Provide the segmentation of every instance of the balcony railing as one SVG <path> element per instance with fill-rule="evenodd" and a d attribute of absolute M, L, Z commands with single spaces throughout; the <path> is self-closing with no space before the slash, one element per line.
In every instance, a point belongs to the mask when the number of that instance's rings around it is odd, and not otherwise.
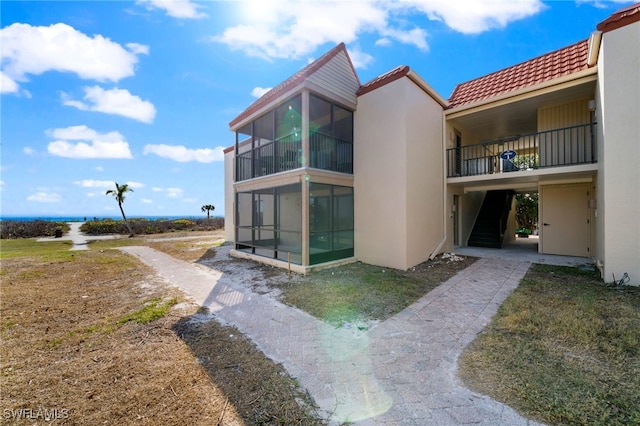
<path fill-rule="evenodd" d="M 353 143 L 319 133 L 313 133 L 310 139 L 310 166 L 315 168 L 351 174 L 353 173 Z"/>
<path fill-rule="evenodd" d="M 302 149 L 299 135 L 292 134 L 255 148 L 251 151 L 241 153 L 236 156 L 236 180 L 240 181 L 294 169 L 301 167 L 301 153 Z"/>
<path fill-rule="evenodd" d="M 528 170 L 542 168 L 585 164 L 597 162 L 596 129 L 596 123 L 592 123 L 512 137 L 448 149 L 447 154 L 447 163 L 448 177 L 456 177 L 481 175 Z"/>
<path fill-rule="evenodd" d="M 275 141 L 256 147 L 252 150 L 236 155 L 236 181 L 240 181 L 295 169 L 301 167 L 302 148 L 301 141 L 297 135 L 290 135 Z M 310 166 L 315 168 L 351 174 L 353 173 L 353 143 L 318 133 L 312 135 L 310 139 Z"/>

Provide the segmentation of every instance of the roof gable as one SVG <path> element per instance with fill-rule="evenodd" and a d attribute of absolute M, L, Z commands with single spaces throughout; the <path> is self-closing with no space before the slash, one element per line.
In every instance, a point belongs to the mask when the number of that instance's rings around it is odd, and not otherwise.
<path fill-rule="evenodd" d="M 338 68 L 338 72 L 349 73 L 348 79 L 353 81 L 352 85 L 356 87 L 353 90 L 355 98 L 355 91 L 360 85 L 360 83 L 354 67 L 348 54 L 344 43 L 340 43 L 335 47 L 316 60 L 306 66 L 289 78 L 270 90 L 252 104 L 233 120 L 229 124 L 232 128 L 248 118 L 259 112 L 276 100 L 287 93 L 292 91 L 301 86 L 308 80 L 312 80 L 316 85 L 323 80 L 322 73 L 323 68 L 329 64 L 339 64 Z"/>
<path fill-rule="evenodd" d="M 491 98 L 575 73 L 590 68 L 587 63 L 588 49 L 588 40 L 584 40 L 577 43 L 487 75 L 464 83 L 458 84 L 449 98 L 449 108 L 472 103 L 482 100 Z"/>
<path fill-rule="evenodd" d="M 410 70 L 409 66 L 399 66 L 386 73 L 379 76 L 375 78 L 361 86 L 357 92 L 357 96 L 361 96 L 377 89 L 403 77 L 408 75 Z"/>

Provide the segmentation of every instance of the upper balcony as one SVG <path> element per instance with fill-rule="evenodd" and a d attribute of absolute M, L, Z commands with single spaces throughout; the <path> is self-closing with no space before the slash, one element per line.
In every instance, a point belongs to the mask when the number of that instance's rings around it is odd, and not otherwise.
<path fill-rule="evenodd" d="M 447 163 L 447 177 L 451 178 L 528 171 L 545 168 L 597 163 L 596 123 L 586 124 L 550 130 L 494 140 L 447 149 L 446 155 Z"/>
<path fill-rule="evenodd" d="M 353 112 L 313 94 L 307 96 L 298 95 L 279 105 L 236 131 L 235 182 L 261 177 L 305 167 L 342 173 L 353 174 Z M 304 102 L 308 102 L 308 108 L 303 108 Z"/>

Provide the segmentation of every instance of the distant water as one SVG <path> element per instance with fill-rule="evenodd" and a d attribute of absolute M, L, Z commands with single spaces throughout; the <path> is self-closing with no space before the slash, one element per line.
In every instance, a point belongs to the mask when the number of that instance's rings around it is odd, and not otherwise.
<path fill-rule="evenodd" d="M 80 222 L 93 220 L 112 219 L 118 220 L 123 218 L 120 216 L 85 216 L 87 217 L 81 216 L 0 216 L 0 221 L 19 221 L 24 222 L 40 220 L 46 221 L 65 222 Z M 132 216 L 127 218 L 131 220 L 137 219 L 156 220 L 165 220 L 188 219 L 192 220 L 199 219 L 205 219 L 207 216 Z"/>

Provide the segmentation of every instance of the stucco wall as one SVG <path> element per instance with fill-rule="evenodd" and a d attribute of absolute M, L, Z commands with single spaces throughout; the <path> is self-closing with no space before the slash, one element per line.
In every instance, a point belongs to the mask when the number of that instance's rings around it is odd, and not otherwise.
<path fill-rule="evenodd" d="M 403 268 L 406 262 L 406 176 L 405 169 L 406 155 L 403 98 L 403 91 L 398 88 L 399 84 L 395 82 L 361 96 L 358 100 L 358 108 L 354 116 L 354 187 L 355 257 L 366 263 Z"/>
<path fill-rule="evenodd" d="M 603 34 L 598 66 L 598 101 L 599 141 L 598 206 L 599 255 L 604 262 L 604 281 L 611 282 L 614 273 L 619 280 L 626 271 L 630 277 L 630 284 L 640 285 L 640 220 L 638 216 L 640 212 L 640 168 L 637 163 L 640 154 L 640 21 Z"/>
<path fill-rule="evenodd" d="M 405 77 L 359 97 L 355 118 L 354 173 L 355 255 L 360 261 L 402 269 L 406 269 L 427 259 L 444 236 L 443 217 L 442 108 L 412 81 Z"/>

